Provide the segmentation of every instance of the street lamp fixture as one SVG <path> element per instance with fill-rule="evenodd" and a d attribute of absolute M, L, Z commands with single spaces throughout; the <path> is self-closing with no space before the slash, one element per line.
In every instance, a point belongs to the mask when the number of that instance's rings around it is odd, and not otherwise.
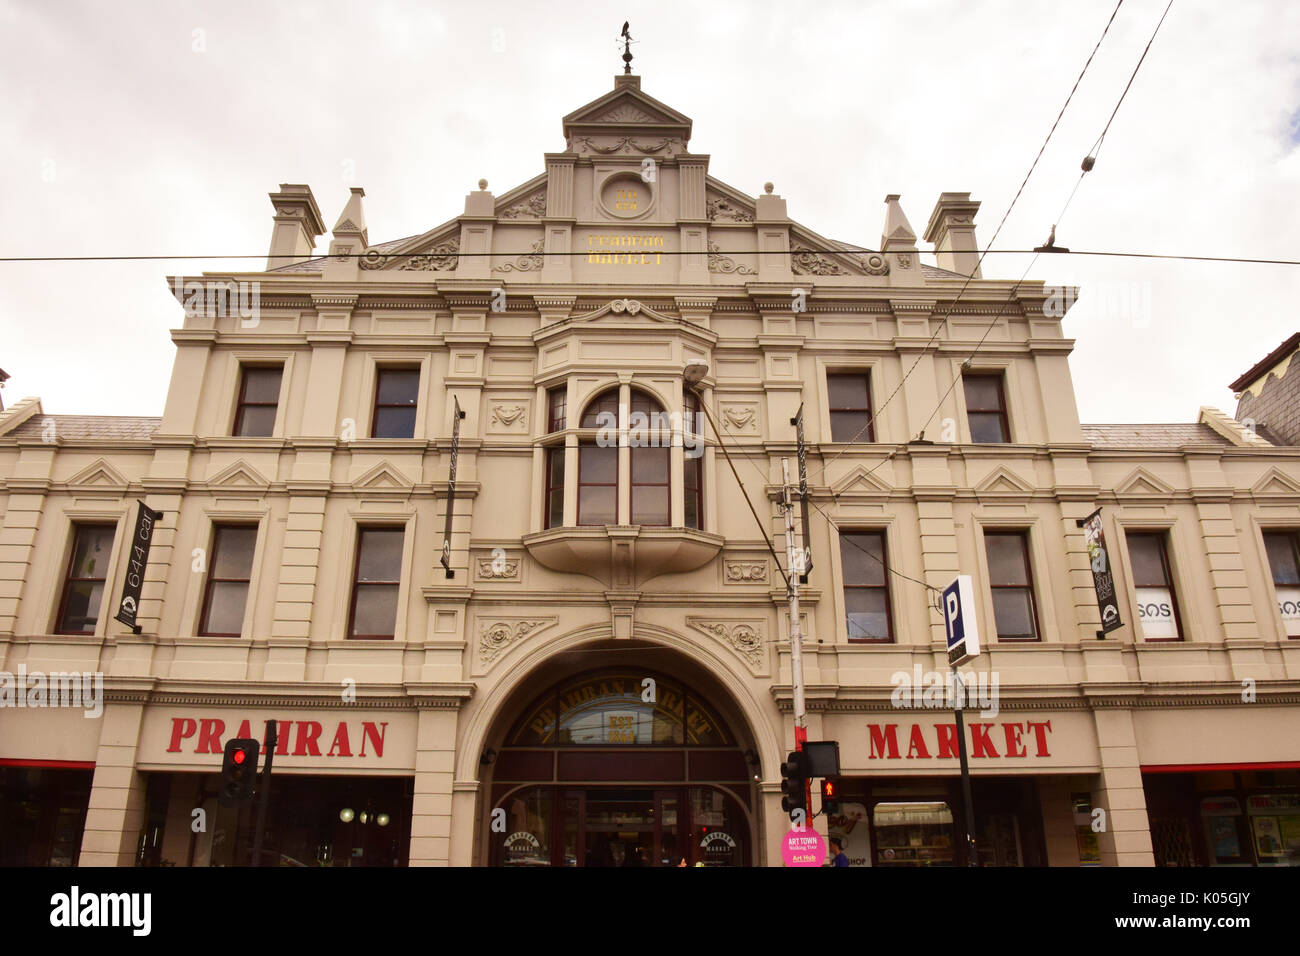
<path fill-rule="evenodd" d="M 683 379 L 685 384 L 692 389 L 700 383 L 709 370 L 709 364 L 702 360 L 698 359 L 694 359 L 686 363 L 683 373 Z"/>

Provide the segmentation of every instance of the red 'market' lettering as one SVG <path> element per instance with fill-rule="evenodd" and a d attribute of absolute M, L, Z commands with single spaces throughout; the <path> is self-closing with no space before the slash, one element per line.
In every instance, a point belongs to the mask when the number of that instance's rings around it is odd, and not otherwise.
<path fill-rule="evenodd" d="M 321 755 L 317 741 L 323 729 L 321 723 L 314 721 L 298 721 L 298 728 L 296 745 L 292 755 L 297 756 L 309 755 L 316 756 Z"/>
<path fill-rule="evenodd" d="M 386 734 L 387 721 L 377 725 L 372 722 L 363 722 L 363 738 L 361 750 L 359 756 L 366 757 L 366 752 L 365 748 L 367 740 L 371 742 L 374 748 L 374 756 L 383 757 L 384 738 Z"/>
<path fill-rule="evenodd" d="M 1050 756 L 1047 747 L 1047 733 L 1051 731 L 1051 723 L 1049 719 L 1048 721 L 1038 722 L 1027 721 L 1026 724 L 1029 729 L 1034 732 L 1036 738 L 1037 750 L 1036 756 Z"/>
<path fill-rule="evenodd" d="M 220 738 L 225 728 L 224 721 L 217 719 L 204 719 L 200 721 L 199 740 L 195 753 L 206 753 L 219 754 L 223 753 L 223 746 Z"/>
<path fill-rule="evenodd" d="M 1021 741 L 1022 725 L 1018 723 L 1002 723 L 1005 733 L 1007 750 L 1006 757 L 1027 757 L 1027 752 Z"/>
<path fill-rule="evenodd" d="M 955 758 L 959 756 L 956 730 L 956 724 L 938 724 L 936 728 L 938 743 L 938 758 Z"/>
<path fill-rule="evenodd" d="M 242 721 L 236 734 L 236 739 L 248 739 L 252 737 L 251 726 L 250 721 L 246 719 Z"/>
<path fill-rule="evenodd" d="M 341 756 L 348 757 L 352 756 L 346 722 L 340 722 L 333 741 L 327 756 Z"/>
<path fill-rule="evenodd" d="M 995 758 L 999 756 L 991 740 L 988 736 L 988 729 L 995 725 L 989 723 L 971 723 L 970 728 L 973 747 L 972 757 L 976 758 L 990 756 Z"/>
<path fill-rule="evenodd" d="M 931 756 L 926 747 L 921 727 L 917 724 L 913 724 L 908 749 L 907 758 L 912 759 L 916 750 L 916 755 L 922 758 L 929 759 Z"/>
<path fill-rule="evenodd" d="M 870 740 L 870 754 L 869 759 L 880 759 L 885 756 L 891 759 L 898 759 L 899 755 L 897 736 L 897 724 L 885 724 L 883 731 L 880 725 L 874 724 L 869 724 Z"/>
<path fill-rule="evenodd" d="M 180 740 L 193 736 L 197 728 L 196 720 L 189 718 L 174 718 L 171 740 L 166 752 L 171 753 L 180 752 Z"/>

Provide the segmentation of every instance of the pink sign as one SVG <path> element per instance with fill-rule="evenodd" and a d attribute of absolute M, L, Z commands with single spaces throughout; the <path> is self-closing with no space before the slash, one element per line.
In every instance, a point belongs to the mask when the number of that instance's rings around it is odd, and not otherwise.
<path fill-rule="evenodd" d="M 826 861 L 826 843 L 820 833 L 810 827 L 799 829 L 792 829 L 786 833 L 782 845 L 782 854 L 785 867 L 821 867 Z"/>

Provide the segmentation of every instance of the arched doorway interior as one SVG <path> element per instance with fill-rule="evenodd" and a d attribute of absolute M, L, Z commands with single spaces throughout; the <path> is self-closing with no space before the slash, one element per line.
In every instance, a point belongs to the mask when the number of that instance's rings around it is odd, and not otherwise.
<path fill-rule="evenodd" d="M 492 866 L 660 866 L 689 865 L 744 866 L 752 863 L 752 768 L 735 735 L 708 701 L 677 678 L 636 668 L 605 668 L 554 681 L 525 708 L 509 730 L 492 765 L 488 860 Z"/>

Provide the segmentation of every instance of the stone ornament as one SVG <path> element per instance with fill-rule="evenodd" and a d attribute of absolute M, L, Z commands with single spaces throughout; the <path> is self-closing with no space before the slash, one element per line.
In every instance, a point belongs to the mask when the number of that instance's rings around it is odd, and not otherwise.
<path fill-rule="evenodd" d="M 722 197 L 709 200 L 706 204 L 707 215 L 710 220 L 729 222 L 754 222 L 754 214 L 737 206 L 728 200 Z"/>
<path fill-rule="evenodd" d="M 479 626 L 479 658 L 485 663 L 490 663 L 513 644 L 532 633 L 556 621 L 553 617 L 544 619 L 527 619 L 497 620 L 481 622 Z"/>
<path fill-rule="evenodd" d="M 755 433 L 758 431 L 757 416 L 758 412 L 756 404 L 723 404 L 720 410 L 723 418 L 736 431 L 748 430 Z"/>
<path fill-rule="evenodd" d="M 737 263 L 730 257 L 720 254 L 718 243 L 708 240 L 708 271 L 712 273 L 747 275 L 757 275 L 756 270 L 752 267 Z"/>
<path fill-rule="evenodd" d="M 521 272 L 538 271 L 542 269 L 544 262 L 543 250 L 544 246 L 544 239 L 539 239 L 531 244 L 529 252 L 516 257 L 511 261 L 494 268 L 494 272 L 507 272 L 516 271 Z"/>
<path fill-rule="evenodd" d="M 453 237 L 431 247 L 427 253 L 419 255 L 408 255 L 388 256 L 373 248 L 367 250 L 360 260 L 360 269 L 365 270 L 376 270 L 388 267 L 390 259 L 401 263 L 396 267 L 401 271 L 454 271 L 458 266 L 459 237 Z"/>
<path fill-rule="evenodd" d="M 510 403 L 494 405 L 492 411 L 492 421 L 507 428 L 511 428 L 518 422 L 521 426 L 526 424 L 526 405 Z"/>
<path fill-rule="evenodd" d="M 791 247 L 792 272 L 797 275 L 845 275 L 849 274 L 838 265 L 821 254 L 806 247 L 795 245 Z"/>
<path fill-rule="evenodd" d="M 888 274 L 889 270 L 888 262 L 883 255 L 876 253 L 859 254 L 854 257 L 868 275 L 884 276 Z"/>
<path fill-rule="evenodd" d="M 763 637 L 759 626 L 750 623 L 738 622 L 709 621 L 691 617 L 688 621 L 689 625 L 716 638 L 746 660 L 750 667 L 756 669 L 761 665 L 763 657 Z"/>
<path fill-rule="evenodd" d="M 726 561 L 724 570 L 725 578 L 728 583 L 766 583 L 768 579 L 768 563 L 764 561 Z"/>
<path fill-rule="evenodd" d="M 541 218 L 545 216 L 547 204 L 547 192 L 543 190 L 511 205 L 498 214 L 498 218 L 507 219 L 530 218 Z"/>
<path fill-rule="evenodd" d="M 477 562 L 477 574 L 480 579 L 489 580 L 519 580 L 520 561 L 518 558 L 500 560 L 494 557 L 478 557 Z"/>

